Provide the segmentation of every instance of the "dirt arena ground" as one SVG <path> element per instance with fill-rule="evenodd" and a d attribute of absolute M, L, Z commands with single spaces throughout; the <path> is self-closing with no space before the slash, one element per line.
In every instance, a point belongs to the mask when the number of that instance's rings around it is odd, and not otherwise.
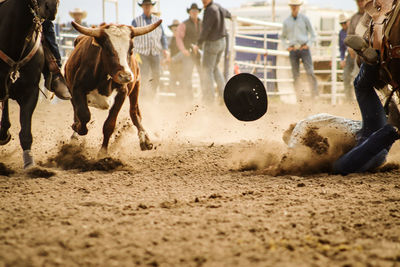
<path fill-rule="evenodd" d="M 357 108 L 350 106 L 313 105 L 309 107 L 282 104 L 272 99 L 268 114 L 258 121 L 251 123 L 238 122 L 222 107 L 205 108 L 197 105 L 183 107 L 171 104 L 144 105 L 143 122 L 155 144 L 155 150 L 140 152 L 136 129 L 130 127 L 126 105 L 120 115 L 115 137 L 111 142 L 110 155 L 126 164 L 113 172 L 92 171 L 86 172 L 48 167 L 55 175 L 49 178 L 34 179 L 22 170 L 22 159 L 18 136 L 18 107 L 12 102 L 12 142 L 0 150 L 0 161 L 15 172 L 8 177 L 0 175 L 0 266 L 260 266 L 400 266 L 400 171 L 394 167 L 380 172 L 342 176 L 326 174 L 270 176 L 261 170 L 239 170 L 242 164 L 254 160 L 261 162 L 280 157 L 286 149 L 281 139 L 282 133 L 290 124 L 312 114 L 324 112 L 351 118 L 360 118 Z M 39 104 L 34 116 L 33 130 L 34 140 L 32 151 L 39 166 L 48 166 L 49 159 L 57 155 L 62 145 L 68 143 L 71 135 L 72 109 L 69 103 L 50 104 L 45 100 Z M 91 158 L 95 158 L 101 141 L 101 127 L 107 112 L 93 110 L 89 134 L 80 144 Z M 400 164 L 400 147 L 397 143 L 391 151 L 388 162 Z"/>

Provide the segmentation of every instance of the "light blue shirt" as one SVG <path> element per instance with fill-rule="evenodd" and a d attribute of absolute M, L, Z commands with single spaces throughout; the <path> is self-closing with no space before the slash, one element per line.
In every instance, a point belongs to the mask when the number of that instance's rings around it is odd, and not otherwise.
<path fill-rule="evenodd" d="M 282 32 L 280 38 L 285 49 L 291 46 L 297 45 L 301 45 L 305 44 L 311 47 L 312 43 L 315 41 L 316 37 L 314 30 L 309 20 L 306 16 L 302 14 L 298 14 L 296 19 L 292 15 L 284 21 L 283 26 Z"/>

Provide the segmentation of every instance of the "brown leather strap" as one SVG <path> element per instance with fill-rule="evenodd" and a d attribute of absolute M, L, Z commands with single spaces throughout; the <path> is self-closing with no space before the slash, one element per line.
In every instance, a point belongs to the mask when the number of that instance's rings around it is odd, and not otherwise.
<path fill-rule="evenodd" d="M 0 49 L 0 58 L 12 68 L 16 67 L 20 68 L 30 61 L 39 49 L 41 40 L 41 32 L 38 32 L 38 37 L 37 35 L 36 41 L 33 47 L 26 57 L 25 57 L 21 60 L 17 62 L 16 62 L 9 57 L 2 51 Z"/>

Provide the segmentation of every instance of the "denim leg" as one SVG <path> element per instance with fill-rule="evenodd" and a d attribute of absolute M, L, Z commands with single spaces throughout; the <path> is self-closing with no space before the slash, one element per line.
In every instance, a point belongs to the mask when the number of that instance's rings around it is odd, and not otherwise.
<path fill-rule="evenodd" d="M 56 40 L 56 36 L 55 29 L 53 22 L 49 20 L 45 20 L 42 25 L 43 25 L 43 34 L 46 41 L 50 49 L 57 61 L 57 65 L 61 68 L 61 57 L 58 44 Z"/>
<path fill-rule="evenodd" d="M 316 77 L 314 73 L 314 69 L 312 59 L 311 54 L 309 49 L 305 49 L 300 51 L 301 57 L 305 70 L 307 74 L 309 84 L 311 91 L 311 95 L 314 97 L 319 95 L 318 89 L 318 85 Z"/>
<path fill-rule="evenodd" d="M 214 84 L 213 80 L 214 80 L 213 72 L 216 60 L 217 55 L 209 52 L 205 50 L 203 56 L 202 74 L 203 88 L 203 100 L 209 103 L 210 102 L 214 99 Z"/>
<path fill-rule="evenodd" d="M 380 129 L 387 124 L 387 120 L 385 112 L 380 100 L 373 86 L 378 78 L 378 67 L 365 64 L 363 64 L 360 69 L 360 71 L 354 82 L 355 92 L 356 96 L 359 106 L 361 112 L 363 125 L 361 132 L 361 139 L 364 140 L 370 136 L 371 134 Z"/>
<path fill-rule="evenodd" d="M 151 94 L 151 72 L 150 74 L 151 68 L 149 56 L 141 55 L 140 56 L 142 62 L 140 65 L 141 82 L 141 86 L 140 95 L 142 96 L 149 97 Z"/>
<path fill-rule="evenodd" d="M 352 74 L 354 70 L 355 64 L 355 59 L 351 58 L 351 56 L 349 55 L 347 55 L 346 60 L 346 64 L 343 70 L 343 82 L 344 86 L 345 100 L 348 101 L 354 99 L 353 87 L 352 82 Z"/>
<path fill-rule="evenodd" d="M 297 50 L 293 51 L 290 51 L 289 56 L 291 67 L 293 79 L 294 80 L 293 83 L 296 95 L 297 101 L 298 101 L 302 98 L 303 92 L 302 94 L 301 89 L 299 83 L 300 69 L 299 71 L 300 66 L 300 62 L 299 51 Z"/>
<path fill-rule="evenodd" d="M 221 72 L 218 66 L 225 49 L 224 47 L 224 50 L 218 53 L 217 55 L 216 62 L 213 73 L 215 80 L 217 84 L 217 89 L 220 97 L 223 98 L 224 87 L 225 85 L 225 81 L 224 77 Z"/>
<path fill-rule="evenodd" d="M 191 100 L 193 98 L 192 83 L 192 77 L 194 66 L 194 62 L 191 56 L 187 57 L 185 56 L 182 61 L 182 70 L 180 79 L 181 83 L 180 82 L 181 86 L 180 90 L 178 90 L 181 94 L 183 98 Z"/>
<path fill-rule="evenodd" d="M 150 56 L 151 63 L 150 63 L 152 75 L 151 88 L 153 94 L 155 95 L 157 92 L 157 88 L 159 87 L 160 81 L 161 70 L 160 66 L 161 64 L 160 55 L 155 55 Z"/>
<path fill-rule="evenodd" d="M 333 168 L 333 172 L 339 174 L 345 175 L 351 173 L 364 172 L 378 167 L 385 162 L 387 154 L 389 150 L 392 145 L 399 137 L 394 127 L 388 124 L 383 127 L 377 131 L 372 134 L 369 138 L 359 145 L 355 147 L 349 152 L 344 155 L 334 163 Z"/>

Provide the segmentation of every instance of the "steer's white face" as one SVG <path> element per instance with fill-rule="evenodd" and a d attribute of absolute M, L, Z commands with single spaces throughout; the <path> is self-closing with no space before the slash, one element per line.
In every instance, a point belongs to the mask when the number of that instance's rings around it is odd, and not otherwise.
<path fill-rule="evenodd" d="M 122 71 L 118 72 L 116 78 L 119 82 L 124 83 L 133 81 L 134 75 L 129 66 L 129 58 L 131 57 L 133 50 L 133 41 L 131 37 L 132 33 L 130 28 L 126 26 L 121 26 L 111 25 L 110 27 L 104 30 L 105 33 L 108 37 L 112 47 L 116 56 L 115 60 L 118 60 L 119 65 L 122 67 Z"/>

